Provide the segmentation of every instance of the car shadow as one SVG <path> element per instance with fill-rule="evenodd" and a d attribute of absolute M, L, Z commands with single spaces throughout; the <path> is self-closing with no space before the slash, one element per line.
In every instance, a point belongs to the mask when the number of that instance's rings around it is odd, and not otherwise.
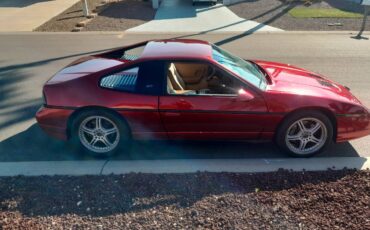
<path fill-rule="evenodd" d="M 178 159 L 237 159 L 260 158 L 284 158 L 288 156 L 279 150 L 272 142 L 251 142 L 229 141 L 134 141 L 131 153 L 119 153 L 110 159 L 115 160 L 155 160 Z M 4 140 L 0 142 L 0 161 L 5 162 L 34 161 L 58 161 L 81 160 L 93 160 L 95 159 L 74 148 L 67 142 L 61 141 L 51 138 L 44 133 L 38 125 L 35 123 L 26 130 Z M 317 157 L 360 157 L 355 148 L 348 142 L 333 145 L 324 152 L 320 153 Z"/>

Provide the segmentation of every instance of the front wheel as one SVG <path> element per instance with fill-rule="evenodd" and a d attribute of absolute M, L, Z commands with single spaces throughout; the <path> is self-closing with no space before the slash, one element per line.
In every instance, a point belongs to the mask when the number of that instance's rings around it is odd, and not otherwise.
<path fill-rule="evenodd" d="M 331 144 L 333 137 L 333 126 L 331 122 L 328 117 L 320 112 L 316 111 L 308 111 L 306 112 L 300 112 L 293 115 L 287 118 L 283 123 L 279 129 L 277 133 L 276 140 L 278 145 L 285 151 L 291 155 L 295 157 L 310 157 L 322 151 Z"/>
<path fill-rule="evenodd" d="M 114 114 L 106 111 L 89 111 L 80 114 L 77 116 L 73 125 L 73 137 L 72 135 L 73 142 L 81 147 L 90 155 L 97 157 L 108 157 L 118 152 L 119 149 L 126 150 L 129 148 L 130 142 L 130 137 L 127 126 L 122 122 L 121 118 Z"/>

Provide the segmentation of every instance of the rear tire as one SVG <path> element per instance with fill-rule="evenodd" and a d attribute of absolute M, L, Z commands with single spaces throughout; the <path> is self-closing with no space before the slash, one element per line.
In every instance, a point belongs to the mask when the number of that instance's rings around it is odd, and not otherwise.
<path fill-rule="evenodd" d="M 293 114 L 285 119 L 279 128 L 276 135 L 276 142 L 279 147 L 293 157 L 305 158 L 306 157 L 311 157 L 323 151 L 332 143 L 333 137 L 333 125 L 329 118 L 324 114 L 318 111 L 302 111 Z"/>
<path fill-rule="evenodd" d="M 91 111 L 80 112 L 74 120 L 72 124 L 71 140 L 74 146 L 76 146 L 81 149 L 90 156 L 101 158 L 107 158 L 119 152 L 128 152 L 131 148 L 131 137 L 128 126 L 126 124 L 120 116 L 105 110 L 89 110 Z"/>

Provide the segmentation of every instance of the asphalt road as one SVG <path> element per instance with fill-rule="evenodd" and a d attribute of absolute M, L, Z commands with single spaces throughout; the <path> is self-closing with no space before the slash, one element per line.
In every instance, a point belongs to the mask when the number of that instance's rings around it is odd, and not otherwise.
<path fill-rule="evenodd" d="M 115 47 L 129 44 L 143 40 L 164 37 L 181 37 L 185 35 L 140 35 L 117 33 L 16 33 L 0 33 L 0 161 L 22 161 L 77 160 L 90 159 L 81 154 L 73 152 L 64 142 L 52 139 L 45 135 L 39 128 L 35 122 L 34 115 L 41 104 L 41 93 L 42 85 L 57 71 L 70 62 L 81 56 Z M 209 34 L 190 36 L 185 37 L 199 38 L 213 42 L 246 59 L 261 59 L 288 63 L 309 69 L 322 74 L 351 88 L 352 92 L 370 108 L 370 40 L 353 40 L 350 33 L 285 33 L 263 33 L 250 35 L 220 34 Z M 216 143 L 204 142 L 198 143 L 190 142 L 143 142 L 135 145 L 134 150 L 130 155 L 118 155 L 115 159 L 160 159 L 219 158 L 280 158 L 286 156 L 277 150 L 275 146 L 269 143 L 260 143 L 220 142 Z M 325 152 L 318 157 L 337 157 L 370 156 L 370 136 L 358 140 L 333 146 Z"/>

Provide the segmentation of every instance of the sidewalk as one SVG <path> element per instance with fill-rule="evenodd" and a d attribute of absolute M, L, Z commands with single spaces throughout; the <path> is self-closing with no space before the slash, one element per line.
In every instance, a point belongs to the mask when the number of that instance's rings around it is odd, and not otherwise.
<path fill-rule="evenodd" d="M 79 176 L 84 175 L 101 175 L 139 173 L 154 173 L 158 174 L 167 173 L 181 173 L 214 172 L 247 173 L 274 172 L 283 169 L 297 171 L 325 171 L 329 169 L 334 170 L 340 170 L 344 168 L 350 169 L 365 170 L 370 168 L 370 157 L 327 157 L 325 158 L 319 158 L 299 159 L 295 158 L 265 159 L 190 159 L 168 160 L 128 160 L 124 161 L 120 160 L 105 161 L 99 160 L 75 161 L 47 161 L 25 162 L 0 162 L 0 177 L 5 176 L 15 176 L 22 175 L 26 176 L 61 175 Z"/>
<path fill-rule="evenodd" d="M 53 17 L 59 14 L 68 8 L 80 0 L 54 0 L 50 1 L 40 0 L 0 0 L 0 31 L 31 31 L 37 27 L 44 23 Z"/>

